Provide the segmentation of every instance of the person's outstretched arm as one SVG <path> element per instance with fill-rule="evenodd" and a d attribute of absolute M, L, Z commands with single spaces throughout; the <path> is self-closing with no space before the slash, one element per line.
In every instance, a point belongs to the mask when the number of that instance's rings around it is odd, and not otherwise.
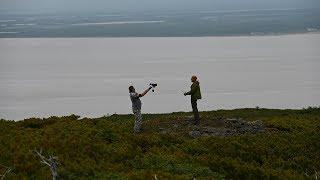
<path fill-rule="evenodd" d="M 151 88 L 150 86 L 149 88 L 144 91 L 144 92 L 139 95 L 141 97 L 142 97 L 148 93 L 149 90 L 150 92 Z"/>

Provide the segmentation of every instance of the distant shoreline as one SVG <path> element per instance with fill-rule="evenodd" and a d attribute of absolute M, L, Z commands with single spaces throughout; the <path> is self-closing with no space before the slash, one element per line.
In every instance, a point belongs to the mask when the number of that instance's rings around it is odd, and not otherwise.
<path fill-rule="evenodd" d="M 310 32 L 290 33 L 271 33 L 252 35 L 248 34 L 230 35 L 214 35 L 210 36 L 205 35 L 201 36 L 202 35 L 194 36 L 54 36 L 56 37 L 50 36 L 37 36 L 33 37 L 29 36 L 23 37 L 1 37 L 1 32 L 0 35 L 0 40 L 3 39 L 53 39 L 69 39 L 67 38 L 74 39 L 99 39 L 110 38 L 114 39 L 131 38 L 210 38 L 229 37 L 274 37 L 283 36 L 302 35 L 316 35 L 320 34 L 320 31 L 316 31 L 314 32 Z M 4 33 L 2 34 L 12 34 L 14 33 Z"/>
<path fill-rule="evenodd" d="M 0 16 L 0 38 L 78 38 L 97 38 L 108 37 L 112 38 L 141 37 L 223 37 L 252 36 L 276 36 L 290 34 L 320 33 L 320 26 L 318 18 L 320 14 L 317 7 L 310 9 L 262 9 L 219 11 L 190 11 L 186 10 L 179 12 L 159 12 L 154 11 L 150 12 L 132 13 L 125 12 L 118 14 L 111 13 L 85 14 L 87 13 L 77 14 L 33 15 L 8 15 Z"/>

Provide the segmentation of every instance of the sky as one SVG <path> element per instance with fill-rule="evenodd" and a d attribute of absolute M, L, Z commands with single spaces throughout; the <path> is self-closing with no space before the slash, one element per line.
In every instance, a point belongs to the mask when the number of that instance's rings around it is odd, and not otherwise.
<path fill-rule="evenodd" d="M 168 10 L 169 11 L 198 10 L 228 10 L 251 9 L 270 9 L 303 8 L 320 8 L 320 0 L 0 0 L 0 13 L 61 13 L 102 12 L 131 12 L 158 11 Z"/>

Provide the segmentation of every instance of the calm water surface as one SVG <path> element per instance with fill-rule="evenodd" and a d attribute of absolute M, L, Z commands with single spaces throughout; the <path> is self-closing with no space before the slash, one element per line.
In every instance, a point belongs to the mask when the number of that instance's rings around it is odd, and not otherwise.
<path fill-rule="evenodd" d="M 31 117 L 45 117 L 53 115 L 67 115 L 73 113 L 83 116 L 94 117 L 116 113 L 131 113 L 131 106 L 127 88 L 132 83 L 138 91 L 144 90 L 150 82 L 157 82 L 159 86 L 154 93 L 150 93 L 143 98 L 143 113 L 159 113 L 190 110 L 189 98 L 183 96 L 182 91 L 188 90 L 190 85 L 190 76 L 194 74 L 199 76 L 204 99 L 199 102 L 199 110 L 207 110 L 252 107 L 258 106 L 268 108 L 300 108 L 310 106 L 320 105 L 320 34 L 303 34 L 301 35 L 266 36 L 233 37 L 145 38 L 30 38 L 0 39 L 0 118 L 16 120 Z"/>

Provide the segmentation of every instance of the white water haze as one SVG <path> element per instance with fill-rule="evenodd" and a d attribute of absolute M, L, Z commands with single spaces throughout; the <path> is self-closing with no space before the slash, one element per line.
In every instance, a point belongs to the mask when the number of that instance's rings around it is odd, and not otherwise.
<path fill-rule="evenodd" d="M 159 86 L 154 93 L 150 93 L 142 99 L 144 113 L 158 113 L 180 111 L 190 111 L 189 97 L 184 97 L 181 92 L 188 90 L 190 85 L 190 76 L 194 74 L 199 76 L 204 100 L 199 101 L 199 107 L 201 111 L 207 110 L 252 107 L 258 106 L 268 108 L 298 108 L 320 105 L 320 53 L 319 48 L 320 34 L 304 34 L 302 35 L 232 37 L 138 38 L 26 38 L 0 39 L 0 118 L 11 119 L 21 119 L 29 117 L 44 117 L 54 115 L 60 116 L 74 113 L 82 116 L 95 117 L 115 113 L 131 113 L 131 104 L 128 93 L 128 86 L 132 83 L 139 92 L 143 91 L 150 82 L 157 82 Z"/>

